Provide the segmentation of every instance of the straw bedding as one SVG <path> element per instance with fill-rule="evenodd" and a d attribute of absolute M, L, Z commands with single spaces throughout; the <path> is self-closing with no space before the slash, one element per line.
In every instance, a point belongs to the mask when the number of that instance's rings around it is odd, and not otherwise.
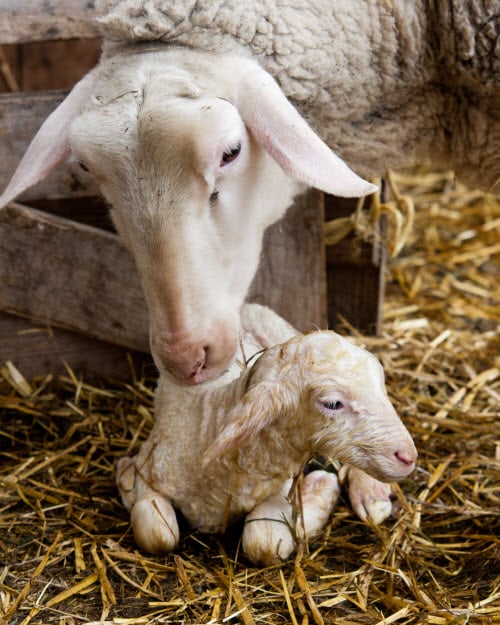
<path fill-rule="evenodd" d="M 90 385 L 72 375 L 26 381 L 12 366 L 4 365 L 0 375 L 0 621 L 18 624 L 36 623 L 69 625 L 93 622 L 124 624 L 157 623 L 241 623 L 370 625 L 397 624 L 454 625 L 500 623 L 500 424 L 500 358 L 499 354 L 500 288 L 500 203 L 493 198 L 455 186 L 450 174 L 427 174 L 395 177 L 399 189 L 416 202 L 415 224 L 405 249 L 390 262 L 383 336 L 355 338 L 379 355 L 385 367 L 390 396 L 415 438 L 420 454 L 418 471 L 395 489 L 399 510 L 391 520 L 376 528 L 357 521 L 344 499 L 320 538 L 286 564 L 265 569 L 249 568 L 238 550 L 238 529 L 223 536 L 203 536 L 184 528 L 180 551 L 167 557 L 151 557 L 139 552 L 133 542 L 127 514 L 118 500 L 114 482 L 114 463 L 147 435 L 152 423 L 152 381 L 137 374 L 130 386 L 104 381 Z"/>

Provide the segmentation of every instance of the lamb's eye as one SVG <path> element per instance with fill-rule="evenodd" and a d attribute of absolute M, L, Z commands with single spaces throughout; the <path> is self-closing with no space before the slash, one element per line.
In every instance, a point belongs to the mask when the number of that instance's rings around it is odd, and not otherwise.
<path fill-rule="evenodd" d="M 328 410 L 335 411 L 342 409 L 344 405 L 341 401 L 337 400 L 338 401 L 330 402 L 323 402 L 323 406 Z"/>
<path fill-rule="evenodd" d="M 222 158 L 221 163 L 221 167 L 229 163 L 234 161 L 239 155 L 241 151 L 241 144 L 236 144 L 238 145 L 233 148 L 229 149 L 224 152 Z"/>
<path fill-rule="evenodd" d="M 88 172 L 89 170 L 88 168 L 83 162 L 79 161 L 78 163 L 80 167 L 83 171 Z"/>

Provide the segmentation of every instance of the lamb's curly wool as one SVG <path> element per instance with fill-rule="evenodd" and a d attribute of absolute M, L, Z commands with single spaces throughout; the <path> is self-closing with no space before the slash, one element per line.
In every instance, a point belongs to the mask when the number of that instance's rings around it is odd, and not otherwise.
<path fill-rule="evenodd" d="M 332 149 L 364 176 L 381 173 L 386 168 L 404 165 L 410 159 L 428 157 L 452 167 L 467 182 L 490 189 L 500 176 L 500 11 L 496 0 L 336 0 L 247 0 L 180 0 L 101 0 L 98 4 L 105 38 L 114 42 L 157 41 L 217 53 L 226 52 L 253 56 L 275 77 L 285 93 Z"/>

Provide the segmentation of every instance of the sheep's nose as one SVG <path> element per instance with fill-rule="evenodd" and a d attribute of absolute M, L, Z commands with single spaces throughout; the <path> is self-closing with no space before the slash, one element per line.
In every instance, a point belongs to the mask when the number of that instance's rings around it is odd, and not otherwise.
<path fill-rule="evenodd" d="M 213 341 L 191 340 L 165 341 L 161 343 L 154 342 L 153 349 L 156 364 L 160 370 L 165 370 L 181 382 L 192 385 L 203 383 L 217 378 L 229 368 L 237 347 L 237 333 L 224 335 L 219 334 Z"/>
<path fill-rule="evenodd" d="M 196 383 L 204 381 L 207 373 L 210 374 L 207 370 L 207 361 L 208 345 L 197 349 L 190 349 L 182 350 L 178 353 L 176 349 L 170 349 L 168 353 L 163 355 L 162 360 L 165 367 L 173 376 L 182 381 L 190 383 Z"/>
<path fill-rule="evenodd" d="M 162 364 L 167 371 L 180 381 L 189 384 L 199 384 L 217 378 L 228 367 L 234 350 L 229 350 L 227 352 L 220 353 L 211 346 L 207 345 L 196 347 L 188 347 L 169 345 L 167 351 L 163 352 L 160 358 Z"/>

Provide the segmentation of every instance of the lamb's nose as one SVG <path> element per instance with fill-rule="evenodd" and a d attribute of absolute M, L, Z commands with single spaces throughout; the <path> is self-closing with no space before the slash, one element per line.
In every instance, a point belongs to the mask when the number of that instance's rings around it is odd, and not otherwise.
<path fill-rule="evenodd" d="M 415 452 L 408 450 L 399 450 L 395 452 L 396 458 L 402 463 L 406 466 L 410 467 L 414 465 L 416 461 L 417 456 Z"/>

